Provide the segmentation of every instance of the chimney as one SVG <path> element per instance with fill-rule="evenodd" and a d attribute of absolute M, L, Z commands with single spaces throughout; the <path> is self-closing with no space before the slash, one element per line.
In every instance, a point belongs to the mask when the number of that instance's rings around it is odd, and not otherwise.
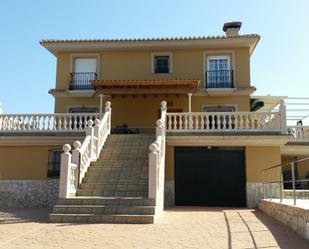
<path fill-rule="evenodd" d="M 223 30 L 225 32 L 226 36 L 238 36 L 239 34 L 240 29 L 242 24 L 241 22 L 226 22 L 228 23 L 224 23 Z"/>

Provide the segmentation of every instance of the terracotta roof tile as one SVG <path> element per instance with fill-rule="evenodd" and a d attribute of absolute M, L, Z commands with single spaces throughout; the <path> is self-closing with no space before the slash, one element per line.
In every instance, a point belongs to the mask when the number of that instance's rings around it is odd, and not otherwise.
<path fill-rule="evenodd" d="M 257 34 L 244 34 L 246 35 L 241 35 L 230 37 L 224 36 L 226 35 L 208 36 L 197 36 L 181 37 L 151 38 L 139 38 L 117 39 L 43 39 L 39 42 L 42 44 L 51 43 L 76 43 L 80 42 L 83 43 L 104 42 L 134 42 L 161 41 L 175 41 L 194 40 L 198 40 L 219 39 L 233 39 L 244 38 L 257 37 L 261 37 Z"/>

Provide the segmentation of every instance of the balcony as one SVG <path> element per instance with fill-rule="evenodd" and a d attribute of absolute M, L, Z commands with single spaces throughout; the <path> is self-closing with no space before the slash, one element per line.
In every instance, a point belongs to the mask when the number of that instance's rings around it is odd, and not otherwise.
<path fill-rule="evenodd" d="M 0 133 L 20 133 L 43 132 L 80 132 L 84 132 L 87 126 L 87 122 L 89 119 L 96 120 L 94 119 L 99 118 L 103 115 L 99 113 L 56 113 L 54 114 L 0 114 Z"/>
<path fill-rule="evenodd" d="M 180 133 L 187 132 L 234 132 L 261 132 L 263 133 L 268 132 L 284 134 L 283 128 L 284 128 L 281 122 L 281 117 L 280 112 L 264 112 L 266 113 L 258 112 L 197 112 L 193 113 L 167 113 L 167 131 Z"/>
<path fill-rule="evenodd" d="M 70 82 L 69 89 L 72 90 L 95 90 L 95 88 L 91 83 L 92 80 L 96 80 L 97 78 L 97 73 L 93 72 L 80 72 L 78 73 L 70 73 Z"/>
<path fill-rule="evenodd" d="M 292 135 L 292 141 L 299 142 L 309 142 L 309 126 L 305 126 L 299 125 L 297 126 L 288 126 L 288 134 Z"/>
<path fill-rule="evenodd" d="M 208 70 L 210 71 L 206 71 L 206 83 L 205 88 L 209 89 L 210 88 L 234 88 L 234 74 L 233 70 Z"/>

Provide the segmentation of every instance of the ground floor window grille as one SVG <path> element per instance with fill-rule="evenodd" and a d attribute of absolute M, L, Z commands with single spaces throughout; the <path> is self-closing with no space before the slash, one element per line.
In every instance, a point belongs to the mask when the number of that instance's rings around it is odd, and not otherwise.
<path fill-rule="evenodd" d="M 47 176 L 53 178 L 59 178 L 60 174 L 61 157 L 61 153 L 64 152 L 60 149 L 54 149 L 49 151 L 48 169 L 48 171 Z"/>
<path fill-rule="evenodd" d="M 74 129 L 74 126 L 75 120 L 77 124 L 76 129 L 80 129 L 80 128 L 84 129 L 85 127 L 86 122 L 90 119 L 91 119 L 94 121 L 96 117 L 94 116 L 89 116 L 85 117 L 76 117 L 76 121 L 74 117 L 71 118 L 72 122 L 72 129 Z M 98 108 L 96 107 L 92 107 L 83 106 L 79 107 L 75 107 L 69 108 L 69 113 L 98 113 Z M 82 125 L 82 127 L 79 126 L 80 122 Z"/>
<path fill-rule="evenodd" d="M 217 128 L 224 129 L 222 128 L 230 129 L 234 129 L 235 127 L 235 123 L 236 121 L 235 116 L 224 115 L 216 114 L 218 115 L 213 115 L 208 117 L 208 120 L 204 120 L 205 124 L 208 123 L 210 129 L 219 129 Z M 235 106 L 223 106 L 217 105 L 219 106 L 208 106 L 204 107 L 204 112 L 216 113 L 225 112 L 235 112 L 236 109 Z M 225 125 L 224 123 L 225 121 Z"/>

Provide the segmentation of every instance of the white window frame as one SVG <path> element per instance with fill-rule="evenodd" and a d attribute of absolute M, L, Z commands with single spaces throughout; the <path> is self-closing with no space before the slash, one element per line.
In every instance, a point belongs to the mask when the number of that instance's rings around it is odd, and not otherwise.
<path fill-rule="evenodd" d="M 204 51 L 203 54 L 203 89 L 206 89 L 207 80 L 206 77 L 206 72 L 208 69 L 208 58 L 218 58 L 216 59 L 228 58 L 229 62 L 229 70 L 233 70 L 233 76 L 234 88 L 238 87 L 237 86 L 236 80 L 235 61 L 235 51 L 233 50 L 214 50 L 210 51 Z"/>
<path fill-rule="evenodd" d="M 158 56 L 168 56 L 169 58 L 169 72 L 166 74 L 169 74 L 173 72 L 173 53 L 171 52 L 153 52 L 155 53 L 151 53 L 151 73 L 161 75 L 160 73 L 155 73 L 155 57 Z"/>
<path fill-rule="evenodd" d="M 90 58 L 95 58 L 96 60 L 96 72 L 99 78 L 100 72 L 100 54 L 98 53 L 72 53 L 70 56 L 70 73 L 74 73 L 75 69 L 75 59 L 86 58 L 84 59 Z"/>
<path fill-rule="evenodd" d="M 207 72 L 209 69 L 209 62 L 210 60 L 214 60 L 227 59 L 228 63 L 228 69 L 226 70 L 232 70 L 230 69 L 231 67 L 230 60 L 231 62 L 230 56 L 226 55 L 221 55 L 223 56 L 207 56 Z"/>

